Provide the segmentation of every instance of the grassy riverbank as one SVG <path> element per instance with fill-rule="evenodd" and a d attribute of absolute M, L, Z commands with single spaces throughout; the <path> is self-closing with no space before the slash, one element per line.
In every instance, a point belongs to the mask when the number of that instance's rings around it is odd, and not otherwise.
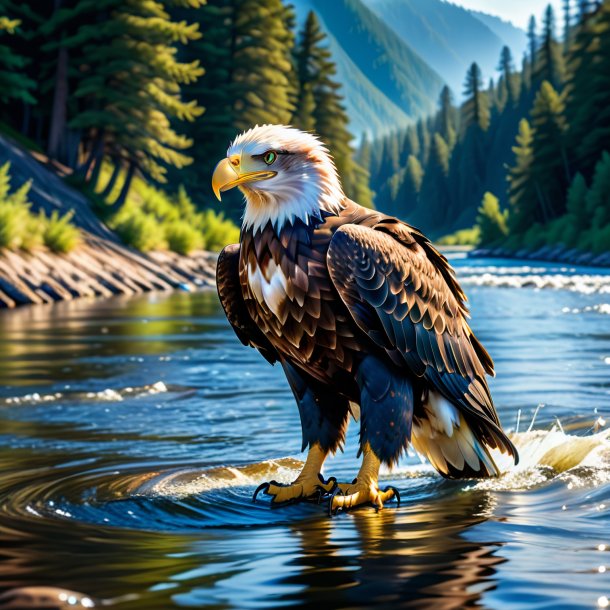
<path fill-rule="evenodd" d="M 0 135 L 0 292 L 0 309 L 27 304 L 40 304 L 83 297 L 106 297 L 118 294 L 134 294 L 147 291 L 180 289 L 189 290 L 214 285 L 216 250 L 239 236 L 236 226 L 211 211 L 199 212 L 183 189 L 173 198 L 139 180 L 135 180 L 128 199 L 120 211 L 113 211 L 100 194 L 91 194 L 74 187 L 69 176 L 62 176 L 61 170 L 46 163 L 40 152 L 31 154 L 14 141 Z"/>

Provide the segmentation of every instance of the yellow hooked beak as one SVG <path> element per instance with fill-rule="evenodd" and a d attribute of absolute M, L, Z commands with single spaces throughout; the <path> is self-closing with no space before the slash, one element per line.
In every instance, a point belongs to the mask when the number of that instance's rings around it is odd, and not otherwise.
<path fill-rule="evenodd" d="M 221 200 L 221 193 L 229 190 L 239 185 L 252 182 L 264 180 L 274 177 L 278 173 L 270 170 L 248 171 L 241 171 L 247 168 L 242 167 L 241 160 L 239 155 L 234 155 L 220 161 L 214 171 L 212 178 L 212 186 L 214 193 L 219 201 Z"/>

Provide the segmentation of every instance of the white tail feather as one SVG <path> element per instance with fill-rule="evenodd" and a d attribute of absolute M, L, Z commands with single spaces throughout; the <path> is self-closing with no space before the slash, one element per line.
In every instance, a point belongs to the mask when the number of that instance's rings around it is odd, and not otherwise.
<path fill-rule="evenodd" d="M 428 401 L 423 406 L 423 413 L 414 418 L 412 434 L 412 445 L 417 452 L 426 457 L 436 470 L 446 476 L 458 476 L 462 472 L 467 476 L 499 476 L 512 465 L 512 458 L 497 449 L 489 447 L 481 440 L 476 438 L 460 410 L 438 393 L 430 393 Z"/>

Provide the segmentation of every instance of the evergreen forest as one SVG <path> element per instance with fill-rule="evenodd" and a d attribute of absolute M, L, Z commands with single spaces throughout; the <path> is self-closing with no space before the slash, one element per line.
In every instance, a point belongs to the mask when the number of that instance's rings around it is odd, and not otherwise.
<path fill-rule="evenodd" d="M 601 253 L 610 250 L 610 2 L 564 1 L 563 30 L 558 32 L 558 17 L 549 4 L 539 22 L 532 16 L 528 30 L 528 50 L 519 65 L 508 46 L 503 48 L 497 64 L 497 79 L 485 82 L 478 64 L 473 62 L 464 78 L 464 101 L 458 107 L 448 86 L 441 91 L 436 114 L 377 141 L 363 140 L 357 157 L 369 169 L 377 207 L 407 220 L 437 238 L 450 234 L 444 241 L 450 243 L 493 245 L 502 244 L 512 250 L 526 248 L 530 250 L 558 244 L 588 252 Z"/>
<path fill-rule="evenodd" d="M 410 56 L 391 30 L 356 0 L 348 0 L 307 13 L 300 21 L 292 5 L 281 0 L 59 0 L 44 3 L 27 0 L 0 0 L 0 132 L 42 155 L 73 184 L 90 195 L 98 212 L 128 243 L 158 247 L 178 242 L 181 252 L 206 243 L 194 235 L 209 222 L 229 230 L 222 213 L 238 224 L 242 202 L 235 192 L 219 208 L 211 196 L 209 177 L 234 135 L 256 124 L 281 123 L 316 132 L 332 151 L 347 195 L 360 203 L 400 217 L 446 243 L 502 245 L 515 250 L 557 244 L 589 252 L 607 252 L 610 244 L 610 1 L 564 0 L 564 15 L 557 16 L 550 5 L 539 19 L 532 16 L 527 33 L 527 52 L 519 59 L 507 44 L 502 48 L 494 77 L 488 81 L 474 57 L 466 72 L 461 100 L 437 75 L 438 109 L 432 114 L 413 115 L 406 102 L 403 110 L 411 122 L 380 137 L 376 132 L 354 133 L 331 44 L 341 34 L 328 35 L 321 20 L 352 13 L 376 35 L 353 54 L 372 47 L 378 59 L 386 47 L 408 64 Z M 393 91 L 412 67 L 396 65 L 386 75 Z M 148 237 L 155 227 L 165 227 L 155 240 Z M 342 34 L 343 50 L 355 42 Z M 400 105 L 405 90 L 392 99 Z"/>

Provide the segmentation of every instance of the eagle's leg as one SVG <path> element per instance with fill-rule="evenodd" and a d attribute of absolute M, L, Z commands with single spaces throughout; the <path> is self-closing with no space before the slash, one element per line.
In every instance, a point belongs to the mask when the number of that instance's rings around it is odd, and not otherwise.
<path fill-rule="evenodd" d="M 339 483 L 330 502 L 331 513 L 341 508 L 346 509 L 366 503 L 371 503 L 378 508 L 382 508 L 384 503 L 395 497 L 399 500 L 397 491 L 391 488 L 381 491 L 378 485 L 379 468 L 382 463 L 390 466 L 396 463 L 410 441 L 413 411 L 413 386 L 408 377 L 390 363 L 373 356 L 367 356 L 360 364 L 356 377 L 360 391 L 361 421 L 360 444 L 363 461 L 359 473 L 351 484 Z"/>
<path fill-rule="evenodd" d="M 356 478 L 351 484 L 338 484 L 336 491 L 332 496 L 330 508 L 331 512 L 341 509 L 348 509 L 363 504 L 370 503 L 379 509 L 383 508 L 384 503 L 394 498 L 399 499 L 398 492 L 394 488 L 380 489 L 378 485 L 378 478 L 381 462 L 379 458 L 367 443 L 363 449 L 363 462 Z"/>
<path fill-rule="evenodd" d="M 255 497 L 261 491 L 271 496 L 273 505 L 281 505 L 311 498 L 319 498 L 332 492 L 336 485 L 336 480 L 332 477 L 326 481 L 321 474 L 323 464 L 327 456 L 336 451 L 344 440 L 349 410 L 349 401 L 344 397 L 339 395 L 284 360 L 282 365 L 298 405 L 302 425 L 303 443 L 302 450 L 309 449 L 305 464 L 300 474 L 291 484 L 285 485 L 273 481 L 261 485 L 255 493 Z"/>
<path fill-rule="evenodd" d="M 272 496 L 272 504 L 279 505 L 291 503 L 311 498 L 321 498 L 332 491 L 337 483 L 333 477 L 327 481 L 321 475 L 322 466 L 328 453 L 317 443 L 310 447 L 305 463 L 299 475 L 291 484 L 281 484 L 274 481 L 261 485 L 255 494 L 260 490 L 266 494 Z"/>

